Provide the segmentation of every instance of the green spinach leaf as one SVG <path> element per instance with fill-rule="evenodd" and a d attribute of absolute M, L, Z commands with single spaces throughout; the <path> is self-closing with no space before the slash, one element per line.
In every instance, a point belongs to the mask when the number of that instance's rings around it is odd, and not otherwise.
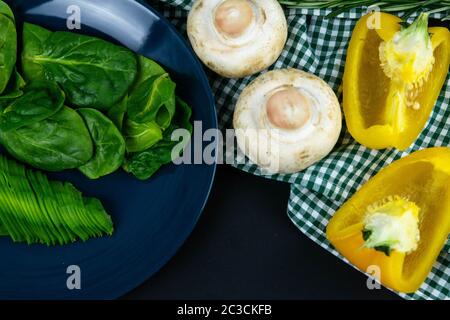
<path fill-rule="evenodd" d="M 144 180 L 148 179 L 156 173 L 162 166 L 171 162 L 172 160 L 172 151 L 174 147 L 179 145 L 180 142 L 171 140 L 172 134 L 176 129 L 185 128 L 191 135 L 193 129 L 190 121 L 192 110 L 184 101 L 177 97 L 176 100 L 176 104 L 177 108 L 174 120 L 170 127 L 165 131 L 163 139 L 152 147 L 144 151 L 132 154 L 126 160 L 124 166 L 125 171 L 129 172 L 136 176 L 139 180 Z M 180 145 L 180 150 L 184 149 L 188 141 L 184 140 L 184 145 Z"/>
<path fill-rule="evenodd" d="M 9 104 L 11 101 L 23 95 L 23 89 L 25 85 L 25 82 L 21 75 L 15 69 L 10 79 L 8 84 L 3 93 L 3 95 L 0 95 L 0 111 L 4 110 Z"/>
<path fill-rule="evenodd" d="M 169 77 L 167 73 L 160 76 L 155 76 L 147 79 L 136 87 L 136 89 L 130 94 L 128 102 L 128 117 L 132 120 L 139 123 L 143 123 L 155 121 L 163 130 L 169 127 L 175 112 L 175 91 L 176 85 Z"/>
<path fill-rule="evenodd" d="M 26 80 L 50 80 L 59 83 L 66 94 L 68 102 L 73 106 L 93 108 L 106 111 L 119 102 L 125 95 L 135 80 L 137 72 L 137 63 L 135 55 L 127 49 L 97 38 L 68 32 L 51 32 L 41 27 L 26 23 L 24 27 L 24 50 L 22 56 L 22 65 Z"/>
<path fill-rule="evenodd" d="M 122 100 L 111 108 L 108 112 L 108 117 L 116 126 L 121 132 L 123 128 L 123 124 L 127 110 L 128 95 L 126 95 Z"/>
<path fill-rule="evenodd" d="M 12 74 L 10 78 L 9 82 L 0 98 L 0 104 L 5 103 L 8 99 L 8 101 L 19 97 L 23 95 L 23 91 L 22 89 L 24 88 L 26 84 L 22 76 L 18 73 L 16 69 L 15 69 Z"/>
<path fill-rule="evenodd" d="M 158 77 L 164 75 L 166 72 L 161 66 L 154 61 L 150 59 L 143 56 L 139 55 L 137 59 L 138 65 L 138 72 L 137 77 L 128 95 L 127 95 L 117 104 L 112 107 L 108 112 L 108 116 L 116 125 L 122 131 L 124 121 L 128 108 L 128 101 L 129 95 L 132 95 L 139 85 L 143 83 L 146 80 L 153 77 L 158 76 Z"/>
<path fill-rule="evenodd" d="M 59 171 L 77 168 L 86 163 L 93 157 L 93 144 L 88 130 L 81 116 L 75 111 L 67 107 L 63 107 L 60 111 L 44 120 L 7 132 L 0 130 L 0 143 L 5 147 L 7 151 L 17 159 L 36 168 L 49 171 Z"/>
<path fill-rule="evenodd" d="M 151 147 L 163 138 L 163 131 L 168 128 L 172 120 L 175 109 L 175 85 L 170 79 L 165 70 L 158 64 L 152 60 L 142 56 L 138 56 L 138 74 L 137 79 L 129 94 L 126 107 L 127 114 L 123 130 L 126 141 L 127 149 L 128 153 L 134 153 L 143 151 Z"/>
<path fill-rule="evenodd" d="M 125 153 L 125 142 L 120 132 L 111 120 L 110 120 L 99 111 L 92 109 L 79 109 L 78 111 L 83 118 L 94 142 L 95 149 L 93 158 L 78 169 L 90 179 L 96 179 L 114 172 L 121 167 L 124 161 Z"/>
<path fill-rule="evenodd" d="M 150 78 L 157 77 L 164 75 L 166 72 L 160 65 L 151 59 L 148 58 L 141 55 L 139 55 L 137 59 L 138 65 L 138 72 L 136 80 L 130 91 L 131 94 L 141 84 L 146 80 Z"/>
<path fill-rule="evenodd" d="M 8 84 L 9 80 L 14 69 L 16 63 L 17 51 L 17 34 L 13 15 L 10 9 L 4 2 L 0 1 L 0 94 L 2 94 Z"/>
<path fill-rule="evenodd" d="M 143 151 L 149 148 L 155 144 L 163 138 L 162 130 L 161 129 L 156 122 L 138 123 L 131 120 L 127 119 L 124 130 L 125 134 L 126 148 L 128 153 L 138 152 Z"/>
<path fill-rule="evenodd" d="M 46 78 L 42 65 L 34 61 L 34 58 L 44 52 L 45 48 L 44 46 L 47 39 L 51 36 L 52 32 L 46 29 L 36 25 L 25 23 L 23 29 L 23 40 L 22 65 L 22 69 L 25 74 L 26 78 L 36 80 L 45 80 Z"/>
<path fill-rule="evenodd" d="M 15 18 L 13 13 L 11 9 L 4 1 L 0 0 L 0 15 L 4 15 L 9 18 L 13 21 L 15 21 Z"/>
<path fill-rule="evenodd" d="M 21 127 L 26 126 L 45 119 L 51 116 L 60 110 L 64 105 L 65 95 L 56 83 L 48 82 L 35 82 L 26 86 L 23 90 L 23 95 L 16 99 L 9 100 L 9 104 L 5 106 L 0 114 L 0 130 L 4 131 L 4 132 L 17 129 Z"/>

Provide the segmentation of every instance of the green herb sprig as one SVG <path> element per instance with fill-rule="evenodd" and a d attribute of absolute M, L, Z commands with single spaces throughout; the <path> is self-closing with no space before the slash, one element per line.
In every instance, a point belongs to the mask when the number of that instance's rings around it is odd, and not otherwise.
<path fill-rule="evenodd" d="M 446 0 L 382 0 L 384 1 L 376 0 L 279 0 L 280 3 L 292 8 L 319 9 L 330 9 L 331 13 L 326 17 L 332 18 L 337 16 L 342 13 L 354 8 L 361 7 L 378 7 L 385 12 L 400 12 L 404 13 L 401 18 L 406 19 L 416 11 L 424 12 L 428 12 L 429 14 L 441 12 L 445 15 L 441 20 L 450 20 L 450 1 Z"/>

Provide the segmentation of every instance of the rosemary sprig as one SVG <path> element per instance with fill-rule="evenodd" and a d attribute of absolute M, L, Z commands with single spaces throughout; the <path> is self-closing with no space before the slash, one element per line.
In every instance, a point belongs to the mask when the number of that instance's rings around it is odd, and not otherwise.
<path fill-rule="evenodd" d="M 331 18 L 335 17 L 343 12 L 359 7 L 369 7 L 378 6 L 382 11 L 389 12 L 403 12 L 402 18 L 406 19 L 408 17 L 416 11 L 432 13 L 442 12 L 447 15 L 441 20 L 450 20 L 450 0 L 370 0 L 279 0 L 280 3 L 289 7 L 294 8 L 321 9 L 330 9 L 331 13 L 327 16 Z"/>

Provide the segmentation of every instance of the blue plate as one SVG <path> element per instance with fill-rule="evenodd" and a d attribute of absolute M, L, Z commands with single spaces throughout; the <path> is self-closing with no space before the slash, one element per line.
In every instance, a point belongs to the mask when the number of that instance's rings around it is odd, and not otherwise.
<path fill-rule="evenodd" d="M 153 178 L 146 182 L 141 182 L 122 171 L 96 181 L 90 181 L 77 172 L 50 174 L 51 178 L 71 181 L 78 188 L 87 195 L 99 198 L 113 218 L 115 225 L 115 235 L 62 247 L 30 246 L 12 243 L 8 238 L 0 238 L 0 299 L 107 299 L 116 298 L 136 287 L 160 269 L 176 252 L 194 228 L 207 199 L 215 173 L 215 165 L 167 165 Z M 81 10 L 82 33 L 97 36 L 123 45 L 134 51 L 155 59 L 167 68 L 177 84 L 177 93 L 193 107 L 194 119 L 202 122 L 203 130 L 218 127 L 212 94 L 202 67 L 185 41 L 177 32 L 173 26 L 146 4 L 130 0 L 113 1 L 107 0 L 55 0 L 51 1 L 15 0 L 8 1 L 16 15 L 19 31 L 23 21 L 35 23 L 53 30 L 65 30 L 69 6 L 76 4 Z M 72 265 L 79 266 L 81 271 L 81 290 L 69 290 L 66 283 L 69 276 L 66 269 Z"/>

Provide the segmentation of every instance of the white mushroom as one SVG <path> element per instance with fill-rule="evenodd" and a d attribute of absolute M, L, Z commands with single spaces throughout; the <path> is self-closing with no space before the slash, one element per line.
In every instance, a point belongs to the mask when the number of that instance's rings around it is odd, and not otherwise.
<path fill-rule="evenodd" d="M 283 50 L 287 37 L 287 25 L 283 10 L 277 0 L 196 0 L 189 14 L 187 24 L 188 36 L 195 52 L 205 65 L 217 73 L 225 77 L 234 78 L 244 77 L 258 72 L 265 69 L 275 62 Z"/>
<path fill-rule="evenodd" d="M 332 89 L 321 79 L 311 74 L 295 69 L 284 69 L 268 72 L 260 76 L 244 89 L 237 103 L 234 116 L 234 126 L 238 145 L 241 151 L 268 173 L 294 173 L 305 169 L 323 158 L 330 153 L 336 143 L 340 133 L 342 124 L 342 115 L 338 100 Z"/>

